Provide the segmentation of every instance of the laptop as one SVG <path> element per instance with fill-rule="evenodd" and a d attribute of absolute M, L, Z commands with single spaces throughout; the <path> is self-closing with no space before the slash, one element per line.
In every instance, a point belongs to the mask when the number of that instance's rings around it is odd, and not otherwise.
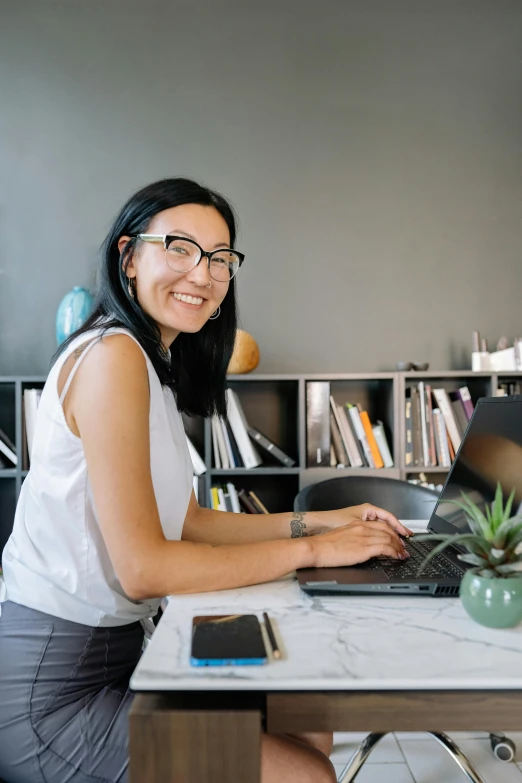
<path fill-rule="evenodd" d="M 428 533 L 461 534 L 470 532 L 465 515 L 452 501 L 461 499 L 461 492 L 465 492 L 483 510 L 494 498 L 497 482 L 501 483 L 505 501 L 514 487 L 515 497 L 512 514 L 522 505 L 522 394 L 502 397 L 480 398 L 475 409 L 428 524 Z M 412 594 L 438 596 L 457 596 L 461 579 L 468 566 L 458 559 L 458 554 L 467 551 L 462 547 L 455 545 L 447 548 L 432 559 L 418 577 L 418 568 L 430 550 L 438 545 L 438 541 L 415 542 L 415 537 L 405 543 L 411 557 L 404 561 L 384 557 L 371 559 L 355 566 L 327 568 L 304 568 L 297 571 L 298 584 L 306 593 L 327 595 L 346 594 Z"/>

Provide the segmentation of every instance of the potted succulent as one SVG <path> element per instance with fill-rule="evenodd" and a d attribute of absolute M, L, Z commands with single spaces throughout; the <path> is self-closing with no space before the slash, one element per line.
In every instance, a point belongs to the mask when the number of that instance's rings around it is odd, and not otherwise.
<path fill-rule="evenodd" d="M 485 509 L 485 513 L 462 492 L 463 500 L 453 502 L 465 512 L 471 533 L 451 535 L 433 535 L 417 537 L 421 540 L 440 539 L 441 543 L 432 550 L 421 566 L 419 574 L 432 557 L 454 542 L 468 550 L 466 554 L 458 554 L 459 559 L 473 567 L 466 572 L 460 585 L 460 597 L 465 610 L 474 620 L 485 626 L 501 628 L 513 627 L 522 620 L 522 515 L 510 516 L 515 494 L 513 489 L 504 507 L 502 488 L 498 482 L 494 501 Z"/>

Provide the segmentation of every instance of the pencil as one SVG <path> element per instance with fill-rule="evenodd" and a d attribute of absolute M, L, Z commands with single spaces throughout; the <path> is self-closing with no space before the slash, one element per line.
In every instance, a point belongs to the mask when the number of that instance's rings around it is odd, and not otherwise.
<path fill-rule="evenodd" d="M 281 655 L 280 651 L 277 644 L 270 620 L 267 613 L 263 611 L 263 616 L 265 623 L 265 625 L 271 646 L 274 659 L 280 659 Z"/>

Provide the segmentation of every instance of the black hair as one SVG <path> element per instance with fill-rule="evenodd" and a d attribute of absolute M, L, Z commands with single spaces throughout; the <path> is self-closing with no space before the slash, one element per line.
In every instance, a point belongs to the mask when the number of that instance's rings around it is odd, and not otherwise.
<path fill-rule="evenodd" d="M 123 327 L 134 335 L 150 359 L 162 384 L 172 389 L 179 410 L 193 416 L 226 415 L 226 372 L 233 351 L 237 325 L 235 279 L 231 279 L 228 291 L 222 303 L 219 318 L 208 321 L 197 333 L 180 333 L 173 342 L 169 353 L 162 347 L 160 330 L 157 324 L 130 295 L 123 260 L 129 253 L 129 261 L 138 240 L 131 239 L 121 254 L 118 249 L 118 240 L 125 235 L 132 236 L 146 232 L 153 217 L 161 211 L 185 204 L 196 204 L 214 207 L 224 219 L 230 232 L 230 247 L 234 247 L 236 236 L 236 221 L 232 207 L 221 195 L 189 179 L 181 178 L 168 178 L 151 184 L 139 190 L 130 197 L 116 218 L 101 248 L 101 264 L 93 307 L 85 323 L 63 342 L 53 358 L 57 358 L 75 338 L 98 326 L 103 318 L 103 331 L 113 327 Z"/>

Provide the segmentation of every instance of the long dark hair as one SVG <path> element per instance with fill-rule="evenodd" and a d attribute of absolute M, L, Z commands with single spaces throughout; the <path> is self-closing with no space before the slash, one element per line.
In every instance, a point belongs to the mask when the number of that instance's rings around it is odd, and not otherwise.
<path fill-rule="evenodd" d="M 129 251 L 134 252 L 137 240 L 132 238 L 120 255 L 117 244 L 121 236 L 146 233 L 152 218 L 161 211 L 185 204 L 196 204 L 214 207 L 224 219 L 230 232 L 230 246 L 234 247 L 236 236 L 236 220 L 231 206 L 221 195 L 191 180 L 183 178 L 169 178 L 148 185 L 131 196 L 116 218 L 101 248 L 101 265 L 93 308 L 85 323 L 61 344 L 54 358 L 58 357 L 74 339 L 99 325 L 102 318 L 104 331 L 112 327 L 123 327 L 132 333 L 148 355 L 162 384 L 172 389 L 179 409 L 190 415 L 209 416 L 213 414 L 226 415 L 226 372 L 233 350 L 237 326 L 235 279 L 230 282 L 229 289 L 222 303 L 219 318 L 209 321 L 197 333 L 180 333 L 172 344 L 170 357 L 163 349 L 159 327 L 129 294 L 127 277 L 122 264 L 123 258 Z"/>

